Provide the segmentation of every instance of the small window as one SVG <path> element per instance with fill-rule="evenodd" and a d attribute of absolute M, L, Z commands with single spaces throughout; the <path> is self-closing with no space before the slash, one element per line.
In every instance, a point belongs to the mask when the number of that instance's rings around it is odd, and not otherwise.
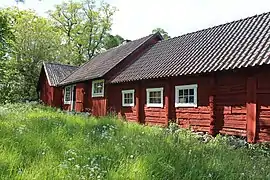
<path fill-rule="evenodd" d="M 197 107 L 197 84 L 192 84 L 194 85 L 187 85 L 179 86 L 175 86 L 175 107 Z"/>
<path fill-rule="evenodd" d="M 163 107 L 163 88 L 148 88 L 150 89 L 146 89 L 147 95 L 147 107 Z"/>
<path fill-rule="evenodd" d="M 67 86 L 65 87 L 64 96 L 64 104 L 70 104 L 71 102 L 71 86 Z"/>
<path fill-rule="evenodd" d="M 136 91 L 132 90 L 122 90 L 122 106 L 127 107 L 133 107 L 135 103 L 134 102 L 134 92 Z"/>
<path fill-rule="evenodd" d="M 104 95 L 104 80 L 94 80 L 96 81 L 92 81 L 92 97 L 103 97 Z"/>

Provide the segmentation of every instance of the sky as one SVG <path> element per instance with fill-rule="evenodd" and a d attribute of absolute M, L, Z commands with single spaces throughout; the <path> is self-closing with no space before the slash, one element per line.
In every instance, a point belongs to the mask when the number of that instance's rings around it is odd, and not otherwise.
<path fill-rule="evenodd" d="M 266 12 L 270 12 L 270 0 L 161 0 L 104 0 L 118 9 L 113 18 L 112 34 L 118 34 L 126 39 L 130 39 L 133 40 L 150 34 L 152 30 L 159 27 L 165 29 L 171 37 L 179 36 L 186 33 L 192 32 L 217 25 Z M 22 9 L 32 9 L 42 16 L 46 16 L 46 11 L 53 9 L 55 4 L 59 4 L 64 0 L 24 0 L 27 2 L 18 4 L 13 0 L 0 0 L 0 7 L 17 6 Z"/>

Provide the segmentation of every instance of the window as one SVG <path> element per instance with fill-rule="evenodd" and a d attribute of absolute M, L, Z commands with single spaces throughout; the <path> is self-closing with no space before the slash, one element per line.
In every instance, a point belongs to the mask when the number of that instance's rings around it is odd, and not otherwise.
<path fill-rule="evenodd" d="M 147 95 L 147 107 L 163 107 L 163 88 L 148 88 L 150 89 L 146 89 Z"/>
<path fill-rule="evenodd" d="M 193 84 L 191 85 L 175 86 L 175 107 L 197 107 L 197 84 Z"/>
<path fill-rule="evenodd" d="M 67 86 L 65 87 L 64 98 L 64 104 L 70 104 L 71 102 L 71 91 L 72 87 L 71 86 Z"/>
<path fill-rule="evenodd" d="M 122 106 L 127 107 L 133 107 L 134 105 L 134 92 L 136 91 L 132 90 L 122 90 Z"/>
<path fill-rule="evenodd" d="M 103 97 L 104 95 L 104 80 L 94 80 L 96 81 L 92 81 L 92 97 Z"/>

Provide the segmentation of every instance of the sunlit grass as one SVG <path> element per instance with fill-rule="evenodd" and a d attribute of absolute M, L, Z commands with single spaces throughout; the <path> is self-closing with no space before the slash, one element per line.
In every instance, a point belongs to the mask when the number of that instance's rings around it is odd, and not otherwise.
<path fill-rule="evenodd" d="M 98 119 L 84 115 L 73 115 L 62 112 L 58 110 L 37 105 L 23 104 L 0 106 L 0 179 L 111 179 L 185 179 L 270 179 L 270 157 L 255 150 L 244 148 L 234 149 L 225 142 L 222 137 L 215 138 L 206 143 L 199 141 L 197 137 L 186 130 L 178 130 L 172 134 L 169 130 L 157 127 L 149 127 L 131 123 L 127 123 L 119 120 L 114 117 L 106 117 Z"/>

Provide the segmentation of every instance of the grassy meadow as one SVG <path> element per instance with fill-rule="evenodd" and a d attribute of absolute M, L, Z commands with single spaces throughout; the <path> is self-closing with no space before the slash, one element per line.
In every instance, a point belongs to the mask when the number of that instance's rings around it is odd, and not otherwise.
<path fill-rule="evenodd" d="M 270 152 L 259 147 L 251 146 L 247 149 L 247 144 L 240 146 L 230 144 L 230 138 L 219 136 L 215 138 L 207 138 L 203 139 L 187 130 L 174 128 L 175 126 L 169 128 L 149 127 L 122 121 L 114 117 L 95 118 L 84 115 L 74 115 L 51 108 L 38 105 L 22 104 L 0 106 L 0 180 L 23 179 L 27 180 L 36 179 L 113 179 L 133 180 L 156 179 L 165 180 L 188 179 L 192 180 L 201 179 L 226 179 L 230 180 L 263 179 L 270 179 Z"/>

